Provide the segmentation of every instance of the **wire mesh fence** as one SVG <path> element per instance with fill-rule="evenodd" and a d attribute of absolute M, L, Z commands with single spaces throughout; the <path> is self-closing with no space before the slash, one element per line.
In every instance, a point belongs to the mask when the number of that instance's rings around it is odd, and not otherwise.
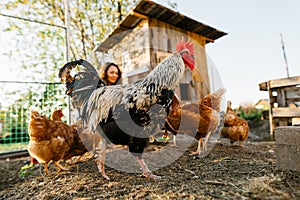
<path fill-rule="evenodd" d="M 29 139 L 28 130 L 28 126 L 30 114 L 30 109 L 37 109 L 42 114 L 50 118 L 51 114 L 54 110 L 59 108 L 63 109 L 65 117 L 62 121 L 69 121 L 68 117 L 69 115 L 69 98 L 64 94 L 65 90 L 64 84 L 60 83 L 25 82 L 0 81 L 0 154 L 23 150 L 27 149 Z"/>

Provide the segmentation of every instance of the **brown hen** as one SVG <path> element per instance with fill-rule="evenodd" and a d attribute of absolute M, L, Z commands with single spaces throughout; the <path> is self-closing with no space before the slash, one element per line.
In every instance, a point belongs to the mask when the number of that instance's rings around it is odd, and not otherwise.
<path fill-rule="evenodd" d="M 63 109 L 57 109 L 59 110 L 54 110 L 51 116 L 51 119 L 55 121 L 63 121 L 60 119 L 64 116 L 62 110 Z M 39 162 L 34 158 L 30 156 L 31 162 L 33 164 L 38 164 Z"/>
<path fill-rule="evenodd" d="M 82 156 L 87 152 L 94 150 L 101 140 L 101 138 L 100 134 L 94 132 L 88 128 L 83 126 L 82 120 L 80 120 L 70 126 L 76 129 L 77 133 L 74 136 L 74 141 L 70 148 L 68 152 L 64 157 L 65 160 L 69 159 L 75 156 L 80 156 L 75 162 L 75 163 L 81 161 Z"/>
<path fill-rule="evenodd" d="M 201 99 L 196 103 L 187 103 L 181 104 L 176 96 L 173 97 L 171 108 L 165 124 L 165 133 L 163 137 L 168 137 L 168 130 L 174 134 L 174 144 L 176 145 L 175 137 L 178 132 L 184 133 L 192 136 L 199 141 L 197 151 L 191 154 L 201 154 L 201 147 L 203 147 L 203 151 L 207 151 L 207 143 L 210 136 L 218 127 L 220 119 L 220 104 L 222 95 L 225 93 L 225 89 L 222 88 L 214 93 L 207 95 Z M 203 146 L 203 138 L 207 137 L 204 144 Z"/>
<path fill-rule="evenodd" d="M 59 164 L 59 160 L 63 159 L 67 154 L 74 141 L 74 136 L 76 133 L 76 129 L 68 125 L 61 121 L 55 121 L 48 118 L 40 114 L 36 111 L 31 111 L 29 124 L 28 131 L 30 139 L 28 146 L 28 151 L 31 157 L 35 158 L 39 163 L 43 164 L 46 172 L 48 175 L 48 162 L 53 161 L 58 168 L 62 170 L 68 170 Z"/>
<path fill-rule="evenodd" d="M 55 121 L 62 121 L 62 119 L 61 119 L 64 115 L 62 111 L 62 109 L 57 109 L 55 110 L 54 110 L 51 116 L 51 119 Z"/>
<path fill-rule="evenodd" d="M 74 139 L 69 151 L 68 151 L 64 157 L 64 160 L 67 160 L 75 156 L 79 156 L 73 164 L 77 163 L 81 161 L 83 155 L 88 152 L 94 150 L 99 143 L 101 139 L 101 138 L 100 134 L 95 133 L 87 128 L 87 127 L 83 128 L 83 124 L 81 119 L 70 126 L 76 129 L 76 134 L 74 134 Z M 62 121 L 61 119 L 64 115 L 61 108 L 57 110 L 55 110 L 52 114 L 51 119 L 55 121 Z"/>
<path fill-rule="evenodd" d="M 248 123 L 245 119 L 238 117 L 234 111 L 231 107 L 231 103 L 229 100 L 227 103 L 227 108 L 226 113 L 224 119 L 224 126 L 222 129 L 221 135 L 224 137 L 229 139 L 231 144 L 232 144 L 235 142 L 239 142 L 239 146 L 240 144 L 242 147 L 243 142 L 247 139 L 249 131 L 249 128 Z"/>

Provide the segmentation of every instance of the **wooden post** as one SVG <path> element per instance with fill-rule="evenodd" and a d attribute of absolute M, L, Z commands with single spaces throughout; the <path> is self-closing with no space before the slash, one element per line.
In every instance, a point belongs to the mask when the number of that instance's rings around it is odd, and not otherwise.
<path fill-rule="evenodd" d="M 287 107 L 286 98 L 285 89 L 283 88 L 278 88 L 277 91 L 277 99 L 278 107 Z M 280 118 L 279 119 L 279 126 L 288 126 L 288 118 L 284 117 Z"/>
<path fill-rule="evenodd" d="M 273 117 L 273 113 L 272 113 L 274 106 L 274 97 L 272 93 L 272 89 L 270 87 L 270 81 L 268 81 L 267 84 L 267 89 L 269 93 L 269 115 L 270 131 L 271 139 L 274 140 L 274 130 L 276 126 L 276 123 L 274 118 Z"/>

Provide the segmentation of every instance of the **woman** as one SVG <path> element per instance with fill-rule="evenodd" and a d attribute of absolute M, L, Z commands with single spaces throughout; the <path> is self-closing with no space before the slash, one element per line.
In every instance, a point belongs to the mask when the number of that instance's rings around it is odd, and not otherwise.
<path fill-rule="evenodd" d="M 114 63 L 106 63 L 105 67 L 102 73 L 100 78 L 104 81 L 107 86 L 112 85 L 120 84 L 117 82 L 121 79 L 122 73 L 119 67 L 119 66 Z"/>

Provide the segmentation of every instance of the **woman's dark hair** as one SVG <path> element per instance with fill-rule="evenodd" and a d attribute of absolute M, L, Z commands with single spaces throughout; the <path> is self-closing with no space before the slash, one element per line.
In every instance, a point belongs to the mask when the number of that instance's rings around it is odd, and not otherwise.
<path fill-rule="evenodd" d="M 106 63 L 105 62 L 105 67 L 103 72 L 101 76 L 101 79 L 105 81 L 106 82 L 108 77 L 107 73 L 108 69 L 112 66 L 115 66 L 117 68 L 118 72 L 118 80 L 117 78 L 116 83 L 119 81 L 122 75 L 122 73 L 118 65 L 114 63 L 110 62 Z"/>

